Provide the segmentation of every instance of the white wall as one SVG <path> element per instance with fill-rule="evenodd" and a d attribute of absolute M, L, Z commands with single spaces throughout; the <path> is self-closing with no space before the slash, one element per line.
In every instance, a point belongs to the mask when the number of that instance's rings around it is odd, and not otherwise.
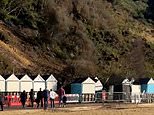
<path fill-rule="evenodd" d="M 14 91 L 20 92 L 18 91 L 20 91 L 19 88 L 19 82 L 17 81 L 7 81 L 7 91 L 13 92 Z"/>
<path fill-rule="evenodd" d="M 103 86 L 101 82 L 100 81 L 99 79 L 95 84 L 95 91 L 99 91 L 103 89 Z"/>
<path fill-rule="evenodd" d="M 141 86 L 139 85 L 133 85 L 131 86 L 132 90 L 131 95 L 131 99 L 132 103 L 140 103 L 141 101 L 140 94 L 141 96 Z"/>
<path fill-rule="evenodd" d="M 57 82 L 46 82 L 47 84 L 47 89 L 50 90 L 51 89 L 55 91 L 57 90 Z"/>
<path fill-rule="evenodd" d="M 4 92 L 5 90 L 5 81 L 4 80 L 0 80 L 0 91 Z"/>
<path fill-rule="evenodd" d="M 24 89 L 27 93 L 28 92 L 32 89 L 33 89 L 33 83 L 31 82 L 26 81 L 24 82 L 20 82 L 20 87 L 21 85 L 20 89 L 21 93 Z"/>
<path fill-rule="evenodd" d="M 85 83 L 83 84 L 82 85 L 82 93 L 85 94 L 86 93 L 95 94 L 95 83 L 87 84 L 89 83 Z"/>
<path fill-rule="evenodd" d="M 133 85 L 131 86 L 132 90 L 132 93 L 141 93 L 141 86 L 139 85 Z"/>
<path fill-rule="evenodd" d="M 34 91 L 39 91 L 41 87 L 42 90 L 46 89 L 45 88 L 45 82 L 34 82 Z"/>

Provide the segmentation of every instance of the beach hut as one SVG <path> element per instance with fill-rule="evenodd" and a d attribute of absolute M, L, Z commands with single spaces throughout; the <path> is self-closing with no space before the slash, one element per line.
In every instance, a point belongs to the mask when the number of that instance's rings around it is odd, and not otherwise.
<path fill-rule="evenodd" d="M 28 92 L 32 89 L 33 89 L 33 81 L 27 74 L 23 76 L 20 80 L 20 91 L 22 92 L 24 89 L 27 93 Z"/>
<path fill-rule="evenodd" d="M 89 77 L 87 78 L 77 78 L 71 85 L 71 93 L 74 94 L 80 94 L 81 95 L 80 102 L 93 102 L 96 100 L 94 99 L 95 93 L 95 82 Z"/>
<path fill-rule="evenodd" d="M 106 84 L 107 84 L 109 91 L 110 92 L 130 92 L 131 91 L 130 86 L 130 80 L 127 78 L 122 77 L 118 76 L 111 76 L 108 80 Z"/>
<path fill-rule="evenodd" d="M 57 81 L 55 77 L 51 74 L 47 79 L 46 82 L 47 89 L 50 90 L 51 89 L 55 91 L 57 90 Z"/>
<path fill-rule="evenodd" d="M 5 91 L 5 80 L 0 74 L 0 91 L 3 92 Z"/>
<path fill-rule="evenodd" d="M 154 82 L 153 78 L 141 78 L 140 80 L 141 88 L 141 92 L 144 92 L 148 94 L 153 94 L 154 92 Z"/>
<path fill-rule="evenodd" d="M 95 82 L 89 77 L 87 78 L 79 78 L 74 81 L 71 85 L 71 93 L 74 94 L 95 94 Z"/>
<path fill-rule="evenodd" d="M 134 103 L 140 103 L 141 101 L 141 96 L 140 98 L 141 94 L 141 86 L 139 81 L 138 80 L 134 80 L 136 81 L 132 82 L 131 87 L 131 102 Z"/>
<path fill-rule="evenodd" d="M 41 76 L 39 73 L 37 76 L 33 81 L 33 85 L 34 91 L 39 91 L 40 87 L 43 91 L 45 88 L 45 81 Z M 33 77 L 34 79 L 34 76 Z"/>
<path fill-rule="evenodd" d="M 131 90 L 130 81 L 128 78 L 126 78 L 119 76 L 111 76 L 107 81 L 106 85 L 109 93 L 109 99 L 114 100 L 112 99 L 117 100 L 131 99 L 130 98 L 130 94 Z"/>
<path fill-rule="evenodd" d="M 11 92 L 19 92 L 20 90 L 19 83 L 19 79 L 13 74 L 9 76 L 6 80 L 6 91 Z"/>
<path fill-rule="evenodd" d="M 95 82 L 95 92 L 100 91 L 102 91 L 103 87 L 103 86 L 100 80 L 96 77 L 91 79 Z"/>

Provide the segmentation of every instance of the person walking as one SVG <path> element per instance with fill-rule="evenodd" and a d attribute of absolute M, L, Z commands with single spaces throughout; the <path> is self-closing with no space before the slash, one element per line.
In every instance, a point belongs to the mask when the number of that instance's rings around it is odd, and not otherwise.
<path fill-rule="evenodd" d="M 31 107 L 35 106 L 34 105 L 34 92 L 32 88 L 31 91 L 29 93 L 30 97 Z"/>
<path fill-rule="evenodd" d="M 26 98 L 27 100 L 27 95 L 25 91 L 25 90 L 21 93 L 20 98 L 20 100 L 22 104 L 22 107 L 25 108 Z"/>
<path fill-rule="evenodd" d="M 57 93 L 56 95 L 56 91 L 55 93 L 51 88 L 50 92 L 50 96 L 51 108 L 54 109 L 55 108 L 55 104 L 54 101 L 56 97 Z"/>
<path fill-rule="evenodd" d="M 2 93 L 0 93 L 0 101 L 1 111 L 5 110 L 3 108 L 4 97 Z"/>
<path fill-rule="evenodd" d="M 48 102 L 49 92 L 46 88 L 43 90 L 43 94 L 44 104 L 44 110 L 46 110 L 48 106 Z"/>
<path fill-rule="evenodd" d="M 43 93 L 41 89 L 40 87 L 40 89 L 37 93 L 37 107 L 38 109 L 41 101 L 41 107 L 43 107 Z"/>
<path fill-rule="evenodd" d="M 58 93 L 59 101 L 59 107 L 63 106 L 62 105 L 63 97 L 65 95 L 65 91 L 63 87 L 62 85 L 62 87 L 58 89 Z"/>

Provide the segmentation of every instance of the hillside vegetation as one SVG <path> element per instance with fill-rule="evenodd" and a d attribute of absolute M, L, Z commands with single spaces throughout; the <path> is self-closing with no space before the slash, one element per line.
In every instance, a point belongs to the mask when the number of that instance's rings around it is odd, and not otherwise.
<path fill-rule="evenodd" d="M 67 79 L 67 81 L 71 80 L 77 76 L 98 76 L 103 79 L 113 75 L 125 77 L 142 77 L 146 76 L 150 77 L 154 77 L 154 4 L 153 0 L 1 0 L 0 3 L 0 74 L 6 74 L 14 72 L 17 74 L 26 73 L 34 74 L 39 73 L 43 74 L 52 73 L 60 78 Z"/>

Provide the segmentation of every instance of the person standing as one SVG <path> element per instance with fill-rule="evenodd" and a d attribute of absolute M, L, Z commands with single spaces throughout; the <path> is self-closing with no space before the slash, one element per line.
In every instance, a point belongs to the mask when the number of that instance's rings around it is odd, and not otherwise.
<path fill-rule="evenodd" d="M 58 89 L 59 102 L 59 107 L 63 106 L 62 105 L 63 97 L 65 95 L 65 91 L 63 87 L 62 85 L 62 87 Z"/>
<path fill-rule="evenodd" d="M 21 93 L 20 98 L 20 100 L 22 104 L 22 107 L 25 108 L 26 98 L 27 100 L 27 95 L 25 91 L 25 90 Z"/>
<path fill-rule="evenodd" d="M 64 95 L 62 101 L 63 99 L 63 107 L 67 106 L 66 105 L 67 99 L 66 95 Z"/>
<path fill-rule="evenodd" d="M 46 110 L 48 106 L 48 102 L 49 92 L 46 88 L 43 90 L 43 94 L 44 104 L 44 110 Z"/>
<path fill-rule="evenodd" d="M 57 94 L 51 89 L 50 92 L 50 97 L 51 107 L 52 109 L 55 108 L 55 105 L 54 101 L 56 97 Z"/>
<path fill-rule="evenodd" d="M 41 91 L 41 87 L 39 92 L 38 90 L 37 97 L 37 107 L 38 109 L 39 105 L 41 101 L 41 107 L 43 107 L 43 92 Z"/>
<path fill-rule="evenodd" d="M 3 106 L 4 98 L 1 92 L 0 95 L 0 101 L 1 111 L 5 110 L 3 108 Z"/>
<path fill-rule="evenodd" d="M 32 88 L 31 91 L 29 93 L 30 97 L 31 107 L 35 106 L 34 105 L 34 92 Z"/>

